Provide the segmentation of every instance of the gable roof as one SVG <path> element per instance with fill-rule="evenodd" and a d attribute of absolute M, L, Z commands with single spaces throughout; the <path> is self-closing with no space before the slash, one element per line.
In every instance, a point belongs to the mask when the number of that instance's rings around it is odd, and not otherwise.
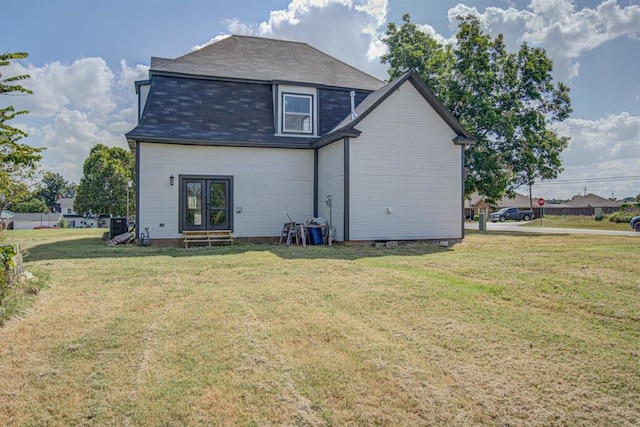
<path fill-rule="evenodd" d="M 355 129 L 355 126 L 374 110 L 383 102 L 398 88 L 408 80 L 435 111 L 449 126 L 458 136 L 454 139 L 454 143 L 462 145 L 473 144 L 475 140 L 463 127 L 453 115 L 437 98 L 415 72 L 409 71 L 402 76 L 370 94 L 355 108 L 356 118 L 352 120 L 351 114 L 347 115 L 341 122 L 337 124 L 331 132 L 316 142 L 315 145 L 321 146 L 327 143 L 333 142 L 338 136 Z"/>
<path fill-rule="evenodd" d="M 292 82 L 370 90 L 376 90 L 383 86 L 384 82 L 316 49 L 305 43 L 254 37 L 233 35 L 174 59 L 152 58 L 150 73 L 171 73 L 234 79 Z"/>
<path fill-rule="evenodd" d="M 506 195 L 503 195 L 502 199 L 491 206 L 494 206 L 498 208 L 513 207 L 522 208 L 526 207 L 527 209 L 530 205 L 530 200 L 528 196 L 516 192 L 512 198 Z M 477 193 L 472 193 L 469 197 L 465 202 L 465 207 L 477 207 L 478 205 L 485 204 L 485 198 Z"/>
<path fill-rule="evenodd" d="M 571 200 L 565 203 L 566 206 L 577 208 L 592 207 L 612 207 L 617 208 L 621 207 L 622 203 L 618 201 L 609 200 L 592 193 L 582 196 L 578 195 Z"/>

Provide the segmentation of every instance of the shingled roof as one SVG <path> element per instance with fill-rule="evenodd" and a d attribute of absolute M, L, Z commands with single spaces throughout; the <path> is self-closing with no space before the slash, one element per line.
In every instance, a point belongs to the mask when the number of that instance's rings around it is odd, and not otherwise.
<path fill-rule="evenodd" d="M 151 58 L 151 72 L 184 74 L 189 75 L 236 79 L 306 83 L 366 90 L 376 90 L 384 86 L 384 82 L 316 49 L 305 43 L 254 37 L 234 35 L 218 41 L 175 59 Z"/>

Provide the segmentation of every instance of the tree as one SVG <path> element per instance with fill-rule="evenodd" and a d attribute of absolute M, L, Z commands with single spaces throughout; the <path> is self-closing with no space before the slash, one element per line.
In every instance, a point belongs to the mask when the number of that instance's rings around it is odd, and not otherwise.
<path fill-rule="evenodd" d="M 75 212 L 83 215 L 90 214 L 108 214 L 122 216 L 126 215 L 127 193 L 127 185 L 134 175 L 134 162 L 132 154 L 123 148 L 115 147 L 108 147 L 102 144 L 98 144 L 91 149 L 89 156 L 85 161 L 83 167 L 83 175 L 77 188 L 74 206 Z"/>
<path fill-rule="evenodd" d="M 554 84 L 551 75 L 553 64 L 543 49 L 522 44 L 517 53 L 507 52 L 502 34 L 494 38 L 481 31 L 479 20 L 473 16 L 458 17 L 459 27 L 454 46 L 441 44 L 412 24 L 409 14 L 404 14 L 402 27 L 389 23 L 384 41 L 389 48 L 388 53 L 382 56 L 381 61 L 390 65 L 389 75 L 393 79 L 411 70 L 416 72 L 450 111 L 477 140 L 476 144 L 465 148 L 465 186 L 467 194 L 477 191 L 490 203 L 499 200 L 505 192 L 511 195 L 517 187 L 532 185 L 535 179 L 553 179 L 563 170 L 560 155 L 568 143 L 568 138 L 558 136 L 549 126 L 554 123 L 566 119 L 571 112 L 569 89 L 562 83 Z"/>
<path fill-rule="evenodd" d="M 35 148 L 19 142 L 28 134 L 20 129 L 11 126 L 7 123 L 19 115 L 28 114 L 26 110 L 16 111 L 13 106 L 0 106 L 0 195 L 6 195 L 15 194 L 20 188 L 20 182 L 33 175 L 40 159 L 42 148 Z M 27 79 L 29 75 L 20 75 L 3 78 L 0 72 L 0 95 L 17 94 L 30 94 L 33 92 L 17 83 Z M 11 65 L 11 61 L 26 58 L 29 54 L 22 52 L 0 54 L 0 67 Z M 0 198 L 5 200 L 0 208 L 4 208 L 5 204 L 9 197 Z"/>
<path fill-rule="evenodd" d="M 14 202 L 13 209 L 15 212 L 24 213 L 44 213 L 49 212 L 49 208 L 45 202 L 39 198 L 35 197 L 28 200 L 23 201 L 15 203 Z"/>
<path fill-rule="evenodd" d="M 44 171 L 42 175 L 43 175 L 38 191 L 36 193 L 46 204 L 49 208 L 53 208 L 56 204 L 57 196 L 66 197 L 75 197 L 75 184 L 71 183 L 71 184 L 60 174 L 49 171 Z"/>

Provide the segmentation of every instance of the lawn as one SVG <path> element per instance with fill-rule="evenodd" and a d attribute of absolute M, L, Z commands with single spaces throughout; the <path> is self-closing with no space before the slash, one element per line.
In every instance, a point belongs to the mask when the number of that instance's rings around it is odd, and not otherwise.
<path fill-rule="evenodd" d="M 563 228 L 596 229 L 599 230 L 626 231 L 630 232 L 633 231 L 628 222 L 617 223 L 610 221 L 608 217 L 605 216 L 602 221 L 596 221 L 592 216 L 581 216 L 569 215 L 565 216 L 555 215 L 545 215 L 542 220 L 542 227 Z M 540 227 L 541 223 L 540 218 L 536 218 L 523 226 L 527 227 Z"/>
<path fill-rule="evenodd" d="M 640 240 L 635 237 L 568 235 L 523 235 L 470 233 L 462 244 L 447 248 L 418 244 L 389 248 L 355 247 L 295 247 L 260 245 L 186 249 L 125 246 L 106 248 L 95 230 L 42 230 L 9 233 L 9 239 L 22 242 L 27 269 L 49 283 L 30 308 L 0 327 L 0 425 L 566 425 L 637 425 L 640 402 Z"/>

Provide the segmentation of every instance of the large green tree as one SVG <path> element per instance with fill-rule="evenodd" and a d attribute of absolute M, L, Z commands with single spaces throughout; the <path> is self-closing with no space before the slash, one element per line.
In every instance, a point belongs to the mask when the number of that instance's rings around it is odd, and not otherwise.
<path fill-rule="evenodd" d="M 510 194 L 519 187 L 532 185 L 536 179 L 553 179 L 562 171 L 561 154 L 568 143 L 568 138 L 559 136 L 550 126 L 554 123 L 566 119 L 572 111 L 568 87 L 562 83 L 554 84 L 552 77 L 553 64 L 542 48 L 535 48 L 523 43 L 517 53 L 507 52 L 502 34 L 494 38 L 482 31 L 479 20 L 473 16 L 458 17 L 459 28 L 454 45 L 442 44 L 418 28 L 406 13 L 400 28 L 394 23 L 389 23 L 384 41 L 389 51 L 380 60 L 390 66 L 388 70 L 391 80 L 409 71 L 415 71 L 466 129 L 476 137 L 477 143 L 466 148 L 465 163 L 466 171 L 465 186 L 467 194 L 478 192 L 491 202 L 500 199 L 505 192 Z"/>
<path fill-rule="evenodd" d="M 134 160 L 130 151 L 117 147 L 108 147 L 102 144 L 98 144 L 91 149 L 89 156 L 84 162 L 83 175 L 77 188 L 73 211 L 83 215 L 90 213 L 95 214 L 108 214 L 122 216 L 126 214 L 128 182 L 132 181 L 134 174 Z M 133 194 L 129 198 L 133 201 Z"/>
<path fill-rule="evenodd" d="M 0 208 L 4 208 L 9 201 L 22 191 L 22 184 L 25 179 L 32 177 L 41 158 L 42 148 L 35 148 L 20 142 L 24 137 L 28 136 L 26 132 L 9 124 L 9 122 L 18 116 L 29 113 L 27 110 L 16 110 L 12 105 L 5 105 L 0 99 L 0 197 Z M 0 95 L 32 94 L 30 90 L 19 83 L 29 78 L 28 74 L 4 77 L 0 71 Z M 13 61 L 26 58 L 29 54 L 22 52 L 0 54 L 0 67 L 8 66 Z"/>
<path fill-rule="evenodd" d="M 35 197 L 30 199 L 18 202 L 13 204 L 12 210 L 15 212 L 24 213 L 45 213 L 50 211 L 48 206 L 46 204 L 42 199 Z"/>
<path fill-rule="evenodd" d="M 56 205 L 57 196 L 66 197 L 75 197 L 75 184 L 67 182 L 61 174 L 48 171 L 44 171 L 36 195 L 42 199 L 50 209 Z"/>

